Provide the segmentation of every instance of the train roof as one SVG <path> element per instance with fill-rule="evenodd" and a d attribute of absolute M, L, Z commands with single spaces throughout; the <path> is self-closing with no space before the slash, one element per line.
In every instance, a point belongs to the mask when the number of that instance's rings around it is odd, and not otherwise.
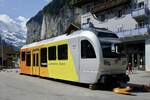
<path fill-rule="evenodd" d="M 82 36 L 86 36 L 90 38 L 88 35 L 88 33 L 93 33 L 93 32 L 86 30 L 80 30 L 73 32 L 74 33 L 67 35 L 69 34 L 64 34 L 59 36 L 44 40 L 37 42 L 36 42 L 29 44 L 25 45 L 20 49 L 24 49 L 33 47 L 42 45 L 47 44 L 51 42 L 62 41 L 60 40 L 65 40 L 77 37 Z"/>
<path fill-rule="evenodd" d="M 90 30 L 78 30 L 76 31 L 72 32 L 74 33 L 68 34 L 64 34 L 59 36 L 44 40 L 37 42 L 36 42 L 29 44 L 25 45 L 20 49 L 24 49 L 34 47 L 39 46 L 50 43 L 63 40 L 68 40 L 72 38 L 80 37 L 84 36 L 85 37 L 93 39 L 92 38 L 91 32 L 92 33 L 98 36 L 100 41 L 107 42 L 120 43 L 119 39 L 115 38 L 114 40 L 112 36 L 111 38 L 106 37 L 108 38 L 101 36 L 103 37 L 99 36 L 98 35 L 98 34 L 94 32 L 96 31 Z M 100 30 L 100 29 L 96 32 L 104 32 L 110 34 L 108 33 L 113 34 L 115 33 L 110 33 L 110 31 L 104 30 Z"/>

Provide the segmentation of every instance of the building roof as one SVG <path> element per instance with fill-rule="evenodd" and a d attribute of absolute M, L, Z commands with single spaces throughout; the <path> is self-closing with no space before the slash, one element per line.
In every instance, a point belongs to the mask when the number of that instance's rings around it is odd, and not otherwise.
<path fill-rule="evenodd" d="M 80 29 L 79 27 L 74 24 L 70 24 L 68 28 L 66 29 L 65 33 L 69 34 L 73 32 L 74 31 L 76 31 Z"/>

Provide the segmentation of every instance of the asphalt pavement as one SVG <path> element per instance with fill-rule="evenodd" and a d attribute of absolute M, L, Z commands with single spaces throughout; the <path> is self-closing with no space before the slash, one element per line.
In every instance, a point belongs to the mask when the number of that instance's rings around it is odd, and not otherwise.
<path fill-rule="evenodd" d="M 20 75 L 18 70 L 16 69 L 7 70 L 3 71 L 0 72 L 0 100 L 111 100 L 149 100 L 150 98 L 150 92 L 144 92 L 140 91 L 136 92 L 133 92 L 134 95 L 125 95 L 117 94 L 111 91 L 105 90 L 99 90 L 101 89 L 95 90 L 91 90 L 86 87 L 78 85 L 70 84 L 49 79 L 45 79 L 41 78 L 28 76 L 24 75 Z M 133 74 L 131 74 L 129 75 L 131 79 L 129 83 L 143 85 L 143 84 L 148 85 L 150 81 L 150 72 L 138 71 L 134 71 Z"/>

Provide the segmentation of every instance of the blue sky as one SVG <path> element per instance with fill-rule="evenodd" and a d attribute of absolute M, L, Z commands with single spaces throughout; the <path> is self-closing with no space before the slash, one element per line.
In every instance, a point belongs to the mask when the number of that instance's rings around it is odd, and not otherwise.
<path fill-rule="evenodd" d="M 18 17 L 18 16 L 22 16 L 26 18 L 29 18 L 33 16 L 41 9 L 47 4 L 49 4 L 47 3 L 51 0 L 0 0 L 0 14 L 5 14 L 9 16 L 14 19 Z"/>

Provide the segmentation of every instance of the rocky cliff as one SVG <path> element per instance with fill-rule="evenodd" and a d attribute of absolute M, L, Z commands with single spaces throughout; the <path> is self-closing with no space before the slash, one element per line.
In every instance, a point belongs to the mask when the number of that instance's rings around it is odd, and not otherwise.
<path fill-rule="evenodd" d="M 30 43 L 41 40 L 49 38 L 65 33 L 65 30 L 70 26 L 68 25 L 72 24 L 72 23 L 77 25 L 80 26 L 80 9 L 78 8 L 73 7 L 70 2 L 72 0 L 54 0 L 46 6 L 36 15 L 28 21 L 27 26 L 27 44 Z"/>
<path fill-rule="evenodd" d="M 41 10 L 38 14 L 33 17 L 28 21 L 26 27 L 27 25 L 27 38 L 26 42 L 29 43 L 35 42 L 40 40 L 41 28 L 42 27 L 43 15 L 42 11 Z"/>

